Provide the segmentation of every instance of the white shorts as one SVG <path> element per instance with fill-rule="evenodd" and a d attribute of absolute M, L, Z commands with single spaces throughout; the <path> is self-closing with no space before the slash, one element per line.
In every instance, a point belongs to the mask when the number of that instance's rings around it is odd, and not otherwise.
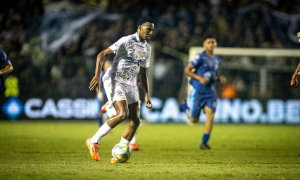
<path fill-rule="evenodd" d="M 139 101 L 139 95 L 136 86 L 133 86 L 125 84 L 118 83 L 114 84 L 108 84 L 107 86 L 105 82 L 104 85 L 104 86 L 106 93 L 110 106 L 112 106 L 115 101 L 119 101 L 126 100 L 128 105 Z"/>

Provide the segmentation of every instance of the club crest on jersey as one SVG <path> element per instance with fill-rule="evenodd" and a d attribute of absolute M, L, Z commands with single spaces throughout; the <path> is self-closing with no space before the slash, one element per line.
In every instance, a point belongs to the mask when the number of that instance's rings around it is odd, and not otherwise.
<path fill-rule="evenodd" d="M 139 49 L 137 52 L 137 57 L 139 57 L 141 53 L 141 51 Z"/>

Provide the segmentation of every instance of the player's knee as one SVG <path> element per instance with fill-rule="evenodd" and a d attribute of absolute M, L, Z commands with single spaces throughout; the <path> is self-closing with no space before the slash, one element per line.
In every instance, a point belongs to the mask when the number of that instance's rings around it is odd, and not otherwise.
<path fill-rule="evenodd" d="M 200 118 L 192 118 L 190 117 L 189 119 L 191 123 L 198 123 L 199 119 Z"/>
<path fill-rule="evenodd" d="M 214 116 L 214 112 L 212 111 L 207 113 L 206 112 L 206 116 L 209 118 L 213 118 Z"/>
<path fill-rule="evenodd" d="M 118 116 L 119 116 L 121 121 L 122 121 L 128 118 L 128 113 L 124 111 L 121 111 Z"/>

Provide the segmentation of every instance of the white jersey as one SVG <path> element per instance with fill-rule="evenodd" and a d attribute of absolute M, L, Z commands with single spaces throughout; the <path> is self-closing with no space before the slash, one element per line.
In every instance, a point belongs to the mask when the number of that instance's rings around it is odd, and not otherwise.
<path fill-rule="evenodd" d="M 151 50 L 151 46 L 146 42 L 142 43 L 139 39 L 138 34 L 133 34 L 128 36 L 123 37 L 111 46 L 109 47 L 116 54 L 114 58 L 112 63 L 106 72 L 103 77 L 103 82 L 108 98 L 108 100 L 112 103 L 117 100 L 123 100 L 126 96 L 127 103 L 130 104 L 138 101 L 138 93 L 136 90 L 137 80 L 137 76 L 140 71 L 140 67 L 148 68 L 150 63 Z"/>

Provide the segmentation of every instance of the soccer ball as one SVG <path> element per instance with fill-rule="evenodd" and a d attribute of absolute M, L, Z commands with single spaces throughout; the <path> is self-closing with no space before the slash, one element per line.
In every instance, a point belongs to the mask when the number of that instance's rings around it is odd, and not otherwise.
<path fill-rule="evenodd" d="M 127 161 L 130 158 L 131 154 L 131 150 L 129 146 L 130 145 L 124 144 L 119 143 L 115 145 L 112 150 L 112 157 L 117 161 L 120 163 Z"/>

